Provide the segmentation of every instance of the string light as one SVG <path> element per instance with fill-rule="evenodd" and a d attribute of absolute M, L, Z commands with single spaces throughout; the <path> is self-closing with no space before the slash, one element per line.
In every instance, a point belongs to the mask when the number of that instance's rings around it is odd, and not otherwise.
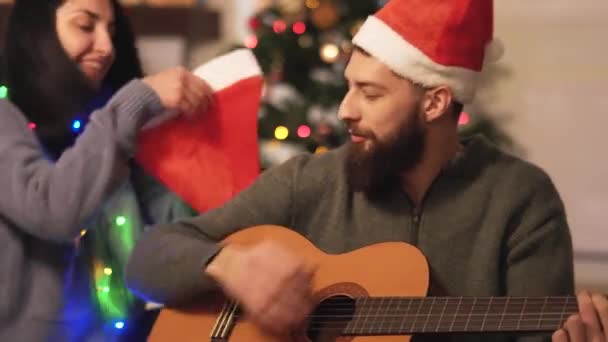
<path fill-rule="evenodd" d="M 300 35 L 306 32 L 306 25 L 305 23 L 300 21 L 293 24 L 292 29 L 295 34 Z"/>
<path fill-rule="evenodd" d="M 82 122 L 79 120 L 74 120 L 71 125 L 72 130 L 76 133 L 80 131 L 82 128 Z M 33 122 L 29 122 L 28 124 L 28 128 L 31 130 L 35 130 L 37 128 L 37 124 Z M 1 99 L 1 95 L 0 97 Z"/>
<path fill-rule="evenodd" d="M 306 7 L 310 9 L 315 9 L 319 7 L 320 3 L 320 1 L 318 0 L 306 0 Z"/>
<path fill-rule="evenodd" d="M 112 269 L 107 267 L 105 268 L 104 269 L 104 274 L 109 276 L 110 275 L 112 274 Z"/>
<path fill-rule="evenodd" d="M 275 33 L 280 34 L 278 33 L 282 33 L 287 29 L 287 25 L 285 21 L 278 19 L 280 20 L 275 20 L 273 23 L 273 29 Z"/>
<path fill-rule="evenodd" d="M 104 286 L 102 289 L 102 290 L 104 293 L 108 293 L 110 292 L 110 288 L 108 286 Z"/>
<path fill-rule="evenodd" d="M 249 21 L 249 25 L 250 29 L 254 30 L 254 31 L 258 29 L 261 25 L 261 22 L 259 18 L 257 17 L 251 17 Z"/>
<path fill-rule="evenodd" d="M 74 120 L 72 124 L 72 128 L 75 132 L 79 131 L 81 127 L 81 123 L 80 120 Z"/>
<path fill-rule="evenodd" d="M 336 61 L 339 55 L 340 51 L 339 47 L 337 45 L 328 43 L 329 44 L 324 44 L 321 48 L 320 54 L 323 61 L 327 63 L 332 63 Z"/>
<path fill-rule="evenodd" d="M 280 126 L 275 129 L 275 138 L 279 140 L 286 140 L 289 135 L 289 129 L 283 126 Z"/>
<path fill-rule="evenodd" d="M 253 35 L 250 35 L 244 39 L 244 44 L 247 48 L 252 49 L 256 48 L 259 42 L 257 36 Z"/>
<path fill-rule="evenodd" d="M 119 321 L 114 324 L 114 326 L 115 328 L 120 330 L 124 328 L 125 327 L 125 323 L 123 321 Z"/>
<path fill-rule="evenodd" d="M 464 112 L 462 112 L 459 118 L 459 120 L 458 125 L 461 126 L 467 125 L 470 121 L 470 117 L 468 113 Z"/>
<path fill-rule="evenodd" d="M 1 87 L 0 85 L 0 99 L 3 98 L 8 98 L 8 87 L 2 85 Z"/>
<path fill-rule="evenodd" d="M 86 236 L 87 231 L 88 230 L 85 229 L 81 230 L 80 235 L 82 238 L 85 234 Z"/>
<path fill-rule="evenodd" d="M 301 125 L 298 129 L 297 131 L 297 135 L 301 138 L 306 138 L 310 137 L 311 133 L 311 131 L 310 127 L 305 125 Z"/>
<path fill-rule="evenodd" d="M 80 131 L 83 128 L 82 123 L 80 120 L 74 120 L 71 125 L 72 130 L 76 133 Z M 33 122 L 29 122 L 28 124 L 28 128 L 31 130 L 35 130 L 37 128 L 37 124 Z M 0 98 L 2 98 L 1 95 Z"/>
<path fill-rule="evenodd" d="M 326 147 L 324 146 L 320 146 L 316 148 L 315 153 L 316 154 L 322 154 L 327 152 L 330 150 Z"/>
<path fill-rule="evenodd" d="M 117 226 L 121 226 L 125 225 L 127 220 L 126 219 L 124 216 L 118 216 L 115 221 Z"/>

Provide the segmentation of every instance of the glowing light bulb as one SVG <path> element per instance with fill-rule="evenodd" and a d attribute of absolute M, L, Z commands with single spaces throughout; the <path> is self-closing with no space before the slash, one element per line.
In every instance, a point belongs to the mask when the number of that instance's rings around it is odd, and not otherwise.
<path fill-rule="evenodd" d="M 121 226 L 125 225 L 127 221 L 125 217 L 123 216 L 120 216 L 116 217 L 116 225 Z"/>
<path fill-rule="evenodd" d="M 277 20 L 273 22 L 273 31 L 278 34 L 281 33 L 282 33 L 287 29 L 287 25 L 285 21 L 281 20 Z"/>
<path fill-rule="evenodd" d="M 8 87 L 4 86 L 0 86 L 0 98 L 7 98 L 8 96 Z"/>
<path fill-rule="evenodd" d="M 333 44 L 324 44 L 321 48 L 320 55 L 322 60 L 327 63 L 332 63 L 336 61 L 339 55 L 340 51 L 339 47 L 337 45 Z"/>
<path fill-rule="evenodd" d="M 306 0 L 306 7 L 310 9 L 315 9 L 319 7 L 320 3 L 320 1 L 318 0 Z"/>
<path fill-rule="evenodd" d="M 289 132 L 288 128 L 284 127 L 285 126 L 280 126 L 275 129 L 275 138 L 279 140 L 284 140 L 289 136 Z"/>
<path fill-rule="evenodd" d="M 72 124 L 72 130 L 76 132 L 80 130 L 81 126 L 81 122 L 78 120 L 74 120 Z"/>
<path fill-rule="evenodd" d="M 462 112 L 459 118 L 459 120 L 458 125 L 460 126 L 467 125 L 470 121 L 470 117 L 468 113 L 464 112 Z"/>
<path fill-rule="evenodd" d="M 315 153 L 316 154 L 322 154 L 328 152 L 329 150 L 328 148 L 323 146 L 320 146 L 316 148 Z"/>
<path fill-rule="evenodd" d="M 247 37 L 246 37 L 244 41 L 244 44 L 246 48 L 252 49 L 256 48 L 259 42 L 257 37 L 255 35 L 251 35 Z"/>
<path fill-rule="evenodd" d="M 294 33 L 300 35 L 306 32 L 306 24 L 303 22 L 297 22 L 293 24 L 292 29 Z"/>
<path fill-rule="evenodd" d="M 309 126 L 303 125 L 298 128 L 297 133 L 300 138 L 306 138 L 310 137 L 311 133 L 311 130 Z"/>

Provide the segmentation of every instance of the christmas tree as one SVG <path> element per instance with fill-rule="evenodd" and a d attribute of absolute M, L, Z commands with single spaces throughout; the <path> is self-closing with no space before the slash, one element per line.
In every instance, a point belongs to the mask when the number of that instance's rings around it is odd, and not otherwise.
<path fill-rule="evenodd" d="M 259 128 L 262 167 L 267 167 L 280 163 L 295 154 L 304 151 L 320 153 L 336 147 L 345 141 L 346 135 L 343 126 L 337 118 L 338 107 L 347 90 L 343 73 L 353 47 L 351 40 L 366 18 L 377 11 L 386 1 L 370 0 L 265 0 L 258 2 L 257 11 L 248 23 L 251 34 L 244 40 L 244 45 L 253 50 L 266 76 L 266 90 L 260 113 Z M 506 134 L 496 127 L 494 120 L 482 113 L 483 109 L 478 105 L 473 109 L 480 110 L 474 114 L 462 113 L 460 122 L 462 135 L 483 133 L 491 140 L 500 144 L 511 143 Z"/>

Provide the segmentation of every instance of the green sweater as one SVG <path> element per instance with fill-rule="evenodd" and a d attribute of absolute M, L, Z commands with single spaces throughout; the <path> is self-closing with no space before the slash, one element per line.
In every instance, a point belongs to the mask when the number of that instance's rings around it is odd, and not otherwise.
<path fill-rule="evenodd" d="M 535 166 L 501 152 L 483 139 L 477 137 L 464 141 L 464 152 L 442 171 L 429 190 L 418 215 L 413 215 L 414 209 L 402 189 L 396 188 L 383 199 L 372 202 L 362 194 L 349 190 L 343 168 L 346 151 L 344 147 L 322 155 L 302 155 L 263 173 L 254 184 L 224 206 L 198 217 L 154 228 L 138 242 L 127 267 L 127 282 L 133 291 L 152 300 L 163 303 L 179 303 L 210 289 L 215 284 L 203 275 L 204 266 L 218 250 L 217 241 L 242 228 L 265 224 L 281 225 L 295 229 L 326 253 L 343 253 L 366 245 L 387 241 L 403 241 L 417 246 L 427 258 L 431 274 L 429 295 L 468 296 L 540 296 L 573 294 L 573 264 L 571 238 L 562 201 L 548 175 Z M 487 340 L 498 341 L 497 337 L 452 337 L 459 341 Z"/>

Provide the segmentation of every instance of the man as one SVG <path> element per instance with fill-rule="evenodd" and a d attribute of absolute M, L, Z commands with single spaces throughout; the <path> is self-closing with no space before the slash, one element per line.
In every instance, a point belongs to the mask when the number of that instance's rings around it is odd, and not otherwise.
<path fill-rule="evenodd" d="M 431 272 L 429 295 L 466 296 L 536 296 L 567 295 L 573 293 L 573 269 L 571 239 L 562 202 L 549 177 L 537 167 L 502 153 L 481 138 L 459 140 L 457 130 L 458 117 L 463 105 L 472 101 L 478 76 L 492 36 L 492 2 L 477 0 L 392 0 L 374 16 L 368 19 L 354 39 L 356 47 L 345 73 L 350 87 L 338 114 L 349 128 L 350 142 L 337 150 L 318 156 L 301 155 L 262 174 L 256 182 L 226 205 L 197 218 L 155 228 L 138 243 L 127 270 L 127 281 L 135 292 L 161 303 L 179 303 L 219 285 L 239 302 L 252 319 L 267 330 L 280 336 L 299 325 L 312 310 L 310 284 L 314 268 L 282 246 L 269 242 L 246 248 L 229 245 L 221 248 L 215 242 L 240 229 L 265 224 L 286 226 L 298 231 L 326 253 L 342 253 L 370 244 L 386 241 L 404 241 L 417 246 L 428 259 Z M 568 329 L 555 334 L 556 342 L 581 337 L 581 319 L 572 319 Z M 590 301 L 586 301 L 584 320 L 596 317 L 591 334 L 598 334 L 601 326 Z M 487 336 L 453 337 L 456 341 L 488 340 Z M 506 335 L 491 340 L 510 340 Z"/>

